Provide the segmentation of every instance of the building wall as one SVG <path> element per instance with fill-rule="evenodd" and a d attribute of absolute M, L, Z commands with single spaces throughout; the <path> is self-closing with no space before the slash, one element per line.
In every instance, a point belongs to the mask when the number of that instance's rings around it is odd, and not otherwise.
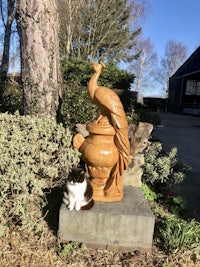
<path fill-rule="evenodd" d="M 186 86 L 187 80 L 195 80 L 200 81 L 200 47 L 198 47 L 195 51 L 186 61 L 176 72 L 170 79 L 169 84 L 169 96 L 167 102 L 167 111 L 175 113 L 178 113 L 185 112 L 185 106 L 184 106 L 190 99 L 186 93 Z M 199 98 L 197 92 L 193 97 L 197 103 L 196 107 L 200 106 Z M 193 103 L 188 103 L 191 104 Z"/>
<path fill-rule="evenodd" d="M 183 78 L 177 78 L 173 80 L 172 80 L 169 87 L 169 95 L 167 107 L 167 111 L 175 113 L 180 113 L 182 110 L 182 106 L 181 102 L 182 98 L 183 87 L 184 81 L 183 83 Z"/>

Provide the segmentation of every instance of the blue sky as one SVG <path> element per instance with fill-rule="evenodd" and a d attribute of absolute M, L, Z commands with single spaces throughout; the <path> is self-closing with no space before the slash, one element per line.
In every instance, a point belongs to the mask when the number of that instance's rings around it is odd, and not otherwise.
<path fill-rule="evenodd" d="M 155 51 L 157 52 L 159 57 L 162 57 L 164 54 L 165 47 L 168 40 L 172 40 L 184 43 L 188 48 L 188 55 L 189 57 L 200 44 L 200 0 L 147 0 L 148 4 L 149 2 L 150 9 L 148 13 L 142 26 L 144 38 L 150 37 L 155 47 Z"/>
<path fill-rule="evenodd" d="M 173 40 L 177 42 L 181 42 L 187 46 L 188 50 L 187 58 L 196 50 L 196 49 L 200 44 L 200 0 L 146 0 L 149 9 L 144 20 L 142 24 L 142 35 L 143 39 L 150 37 L 151 41 L 154 46 L 154 51 L 157 53 L 159 61 L 164 55 L 166 45 L 169 40 Z M 164 91 L 157 85 L 152 84 L 151 89 L 147 87 L 143 94 L 145 96 L 164 96 Z"/>

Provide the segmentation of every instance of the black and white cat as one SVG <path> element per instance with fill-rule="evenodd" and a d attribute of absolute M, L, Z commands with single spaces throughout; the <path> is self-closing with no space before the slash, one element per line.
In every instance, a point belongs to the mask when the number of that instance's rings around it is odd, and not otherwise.
<path fill-rule="evenodd" d="M 92 198 L 93 193 L 93 189 L 83 169 L 78 167 L 76 167 L 72 169 L 73 170 L 69 173 L 66 184 L 64 188 L 63 199 L 63 201 L 70 211 L 74 209 L 78 211 L 79 210 L 87 210 L 93 207 L 94 203 L 94 201 Z"/>

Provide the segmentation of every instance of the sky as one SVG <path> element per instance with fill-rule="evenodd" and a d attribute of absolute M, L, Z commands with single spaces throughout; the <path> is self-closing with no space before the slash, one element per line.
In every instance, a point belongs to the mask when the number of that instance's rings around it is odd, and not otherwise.
<path fill-rule="evenodd" d="M 146 0 L 149 5 L 149 11 L 147 14 L 142 26 L 142 30 L 144 38 L 150 37 L 152 42 L 159 57 L 164 56 L 164 52 L 166 44 L 169 40 L 173 40 L 185 44 L 188 48 L 188 57 L 192 54 L 200 44 L 200 0 Z"/>
<path fill-rule="evenodd" d="M 188 48 L 188 52 L 187 57 L 189 57 L 196 49 L 200 44 L 200 0 L 146 0 L 149 6 L 148 11 L 142 24 L 142 37 L 145 39 L 150 37 L 152 43 L 158 56 L 159 60 L 164 56 L 165 48 L 168 41 L 171 40 L 185 44 Z M 161 89 L 156 87 L 154 90 L 143 95 L 162 95 Z"/>

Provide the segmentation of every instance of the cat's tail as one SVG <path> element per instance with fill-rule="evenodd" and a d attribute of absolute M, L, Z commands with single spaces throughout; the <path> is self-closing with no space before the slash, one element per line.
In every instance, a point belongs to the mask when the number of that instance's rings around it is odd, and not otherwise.
<path fill-rule="evenodd" d="M 82 206 L 81 205 L 81 210 L 87 210 L 91 209 L 94 205 L 94 201 L 92 198 L 86 205 Z"/>

